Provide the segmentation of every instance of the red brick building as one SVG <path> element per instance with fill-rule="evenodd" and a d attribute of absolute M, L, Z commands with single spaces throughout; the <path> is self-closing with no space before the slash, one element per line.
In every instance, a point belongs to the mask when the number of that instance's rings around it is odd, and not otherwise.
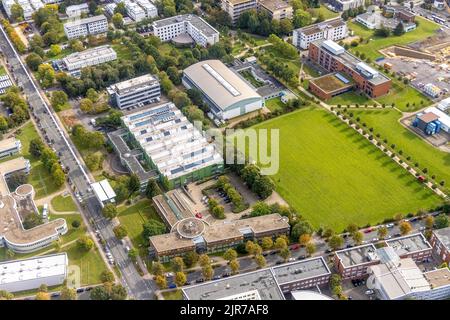
<path fill-rule="evenodd" d="M 434 230 L 431 237 L 430 242 L 433 248 L 433 252 L 437 255 L 444 261 L 448 263 L 450 263 L 450 227 L 449 227 L 441 229 L 435 230 Z"/>
<path fill-rule="evenodd" d="M 339 273 L 343 279 L 355 279 L 364 278 L 367 274 L 367 267 L 374 265 L 379 264 L 379 259 L 376 253 L 376 247 L 372 244 L 368 244 L 347 249 L 336 251 L 334 254 L 334 264 Z"/>
<path fill-rule="evenodd" d="M 427 259 L 431 257 L 432 252 L 432 248 L 430 244 L 423 235 L 422 233 L 418 233 L 414 234 L 404 236 L 385 241 L 386 245 L 393 248 L 396 253 L 399 257 L 403 259 L 408 258 L 412 258 L 414 261 L 419 262 Z"/>
<path fill-rule="evenodd" d="M 319 41 L 312 42 L 309 47 L 309 57 L 313 62 L 318 64 L 330 72 L 338 72 L 350 78 L 354 81 L 354 88 L 365 93 L 368 97 L 375 98 L 387 94 L 391 87 L 391 80 L 381 73 L 372 68 L 348 52 L 342 47 L 336 43 L 330 40 L 317 40 Z M 315 93 L 320 91 L 315 89 Z"/>

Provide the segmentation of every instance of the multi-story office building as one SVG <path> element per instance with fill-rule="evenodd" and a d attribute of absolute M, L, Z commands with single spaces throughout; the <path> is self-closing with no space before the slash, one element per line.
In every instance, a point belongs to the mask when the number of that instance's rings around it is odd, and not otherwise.
<path fill-rule="evenodd" d="M 281 0 L 259 0 L 257 4 L 258 10 L 267 12 L 271 18 L 276 20 L 287 19 L 292 19 L 293 15 L 293 9 L 291 5 L 287 1 Z"/>
<path fill-rule="evenodd" d="M 20 185 L 15 191 L 11 192 L 7 184 L 8 176 L 15 172 L 24 172 L 27 174 L 31 168 L 29 161 L 21 157 L 0 163 L 0 247 L 6 247 L 15 252 L 25 253 L 35 251 L 52 244 L 54 241 L 58 240 L 59 236 L 67 232 L 67 225 L 65 219 L 59 218 L 26 230 L 23 228 L 22 221 L 28 214 L 40 214 L 33 200 L 34 196 L 34 190 L 32 186 L 28 184 Z"/>
<path fill-rule="evenodd" d="M 193 88 L 197 89 L 202 93 L 204 100 L 208 105 L 211 111 L 218 119 L 225 120 L 240 116 L 263 108 L 263 98 L 239 76 L 222 63 L 220 60 L 207 60 L 196 63 L 190 66 L 183 71 L 182 83 L 188 89 Z"/>
<path fill-rule="evenodd" d="M 112 61 L 117 59 L 117 55 L 110 45 L 105 45 L 85 50 L 86 51 L 78 52 L 69 55 L 62 59 L 63 64 L 65 68 L 69 71 L 73 71 L 82 69 L 82 68 Z"/>
<path fill-rule="evenodd" d="M 90 35 L 94 35 L 104 33 L 108 31 L 108 22 L 106 16 L 102 15 L 91 17 L 74 21 L 68 22 L 64 24 L 64 31 L 68 39 L 72 39 L 89 36 Z"/>
<path fill-rule="evenodd" d="M 328 3 L 337 11 L 346 11 L 350 9 L 354 9 L 359 7 L 364 6 L 364 0 L 328 0 Z"/>
<path fill-rule="evenodd" d="M 43 2 L 40 0 L 2 0 L 2 3 L 5 11 L 8 17 L 11 18 L 11 9 L 14 4 L 16 4 L 20 5 L 23 10 L 23 11 L 24 20 L 31 20 L 32 16 L 33 13 L 44 6 Z"/>
<path fill-rule="evenodd" d="M 0 263 L 0 290 L 4 290 L 8 292 L 15 292 L 36 289 L 44 284 L 49 287 L 63 284 L 68 274 L 68 258 L 66 253 L 61 253 L 57 254 L 47 255 L 25 259 L 8 261 Z"/>
<path fill-rule="evenodd" d="M 146 18 L 154 18 L 158 16 L 158 12 L 156 7 L 153 3 L 148 0 L 136 0 L 136 3 L 140 5 L 145 12 Z"/>
<path fill-rule="evenodd" d="M 200 17 L 192 14 L 185 14 L 164 19 L 153 22 L 154 35 L 158 37 L 163 41 L 175 41 L 179 38 L 185 37 L 187 35 L 191 37 L 193 42 L 201 46 L 205 47 L 209 45 L 213 45 L 219 41 L 219 32 Z"/>
<path fill-rule="evenodd" d="M 89 13 L 89 7 L 87 3 L 83 3 L 81 4 L 68 6 L 66 9 L 66 15 L 67 15 L 71 18 L 77 17 L 81 16 L 82 13 Z"/>
<path fill-rule="evenodd" d="M 243 12 L 253 9 L 257 9 L 257 0 L 221 0 L 221 7 L 223 11 L 227 12 L 230 16 L 232 20 L 232 22 L 234 25 L 237 21 L 239 17 Z"/>
<path fill-rule="evenodd" d="M 342 47 L 333 41 L 329 40 L 318 40 L 310 43 L 308 55 L 311 60 L 330 72 L 339 72 L 351 78 L 354 83 L 354 88 L 362 92 L 373 99 L 388 93 L 391 87 L 391 80 L 381 73 L 372 68 L 347 51 Z M 310 82 L 310 90 L 321 98 L 326 99 L 326 97 L 322 97 L 320 88 L 315 88 L 316 84 Z"/>
<path fill-rule="evenodd" d="M 140 105 L 148 104 L 159 100 L 161 93 L 159 81 L 155 76 L 148 74 L 142 76 L 127 80 L 113 85 L 107 88 L 111 104 L 120 109 L 124 109 Z"/>
<path fill-rule="evenodd" d="M 142 8 L 136 3 L 129 1 L 124 1 L 127 14 L 131 19 L 137 22 L 139 22 L 146 18 L 146 14 L 143 8 Z"/>
<path fill-rule="evenodd" d="M 293 45 L 299 48 L 304 50 L 308 49 L 310 43 L 317 40 L 328 40 L 337 41 L 347 37 L 348 33 L 348 29 L 346 23 L 340 17 L 335 19 L 326 21 L 297 29 L 293 30 Z"/>
<path fill-rule="evenodd" d="M 8 139 L 1 140 L 0 143 L 0 158 L 1 158 L 13 155 L 19 153 L 21 150 L 22 145 L 20 140 L 13 138 L 6 138 Z"/>
<path fill-rule="evenodd" d="M 430 242 L 433 248 L 433 252 L 440 257 L 443 261 L 449 263 L 450 265 L 450 227 L 449 227 L 441 229 L 435 230 L 434 230 L 431 237 Z"/>
<path fill-rule="evenodd" d="M 369 289 L 373 289 L 379 298 L 383 300 L 402 300 L 406 299 L 421 300 L 435 300 L 448 299 L 450 296 L 450 270 L 447 268 L 438 269 L 426 272 L 422 272 L 412 258 L 400 258 L 392 247 L 386 247 L 377 250 L 377 254 L 380 258 L 380 264 L 368 267 L 368 272 L 369 276 L 366 283 Z"/>
<path fill-rule="evenodd" d="M 376 247 L 372 244 L 363 245 L 355 247 L 337 251 L 334 254 L 334 264 L 336 269 L 343 279 L 356 279 L 364 277 L 367 275 L 367 269 L 369 266 L 374 265 L 379 263 L 379 259 L 376 253 Z"/>
<path fill-rule="evenodd" d="M 432 248 L 422 233 L 413 234 L 385 241 L 387 246 L 391 247 L 400 258 L 411 258 L 415 261 L 420 262 L 427 259 L 431 257 L 432 252 Z"/>

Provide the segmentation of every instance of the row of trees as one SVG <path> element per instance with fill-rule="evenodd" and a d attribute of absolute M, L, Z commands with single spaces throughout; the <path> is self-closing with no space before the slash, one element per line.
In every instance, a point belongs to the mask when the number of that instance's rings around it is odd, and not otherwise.
<path fill-rule="evenodd" d="M 274 19 L 271 19 L 267 12 L 263 11 L 249 10 L 242 13 L 239 17 L 237 21 L 237 25 L 240 29 L 244 29 L 249 30 L 250 33 L 257 34 L 264 36 L 267 36 L 271 34 L 276 34 L 281 36 L 290 34 L 294 27 L 291 20 L 287 19 L 278 20 Z"/>
<path fill-rule="evenodd" d="M 229 178 L 226 176 L 220 176 L 216 184 L 216 187 L 224 191 L 230 199 L 233 205 L 233 212 L 240 212 L 244 210 L 249 206 L 245 204 L 243 197 L 241 195 L 234 187 L 230 182 Z"/>
<path fill-rule="evenodd" d="M 265 175 L 261 175 L 260 169 L 256 165 L 252 164 L 247 164 L 245 167 L 238 171 L 238 173 L 243 180 L 250 189 L 262 199 L 265 199 L 271 195 L 274 189 L 274 183 Z"/>
<path fill-rule="evenodd" d="M 58 187 L 63 185 L 65 181 L 65 174 L 59 162 L 58 157 L 55 152 L 44 144 L 40 138 L 36 138 L 30 141 L 29 150 L 30 154 L 36 158 L 39 158 L 43 165 L 48 171 L 51 174 L 53 183 Z"/>
<path fill-rule="evenodd" d="M 0 101 L 2 102 L 4 107 L 12 113 L 8 117 L 0 116 L 0 132 L 4 132 L 11 128 L 19 126 L 29 119 L 30 117 L 28 110 L 28 106 L 26 100 L 22 96 L 19 88 L 15 86 L 7 89 L 5 94 L 0 97 Z"/>
<path fill-rule="evenodd" d="M 224 219 L 226 218 L 224 212 L 224 207 L 218 203 L 218 202 L 215 198 L 211 198 L 208 200 L 208 204 L 209 212 L 217 219 Z"/>
<path fill-rule="evenodd" d="M 1 22 L 4 28 L 6 33 L 7 33 L 9 38 L 16 48 L 18 52 L 22 54 L 26 52 L 27 48 L 15 30 L 6 19 L 2 19 Z"/>
<path fill-rule="evenodd" d="M 60 20 L 58 14 L 58 5 L 47 5 L 37 10 L 33 15 L 33 19 L 36 25 L 40 29 L 42 36 L 42 41 L 45 46 L 49 46 L 53 44 L 57 44 L 61 42 L 64 37 L 63 25 Z M 34 38 L 40 37 L 39 35 L 35 35 Z M 40 45 L 40 40 L 37 40 L 39 43 Z M 39 47 L 43 47 L 41 44 Z"/>

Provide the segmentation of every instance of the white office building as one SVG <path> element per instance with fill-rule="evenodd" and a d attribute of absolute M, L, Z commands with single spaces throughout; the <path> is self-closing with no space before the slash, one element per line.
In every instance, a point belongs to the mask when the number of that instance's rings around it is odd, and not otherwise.
<path fill-rule="evenodd" d="M 90 35 L 94 35 L 104 33 L 108 31 L 108 22 L 106 16 L 102 15 L 96 16 L 78 20 L 72 22 L 68 22 L 64 24 L 64 31 L 68 39 L 73 39 L 83 37 Z"/>
<path fill-rule="evenodd" d="M 139 22 L 146 18 L 146 14 L 143 8 L 142 8 L 136 3 L 129 1 L 124 1 L 125 5 L 126 11 L 129 17 L 133 20 L 137 22 Z"/>
<path fill-rule="evenodd" d="M 85 50 L 86 51 L 78 52 L 69 55 L 62 59 L 64 67 L 69 71 L 73 71 L 82 69 L 82 68 L 112 61 L 117 59 L 117 55 L 111 46 L 105 45 Z"/>
<path fill-rule="evenodd" d="M 364 0 L 328 0 L 329 5 L 336 11 L 346 11 L 350 9 L 354 9 L 364 5 L 365 4 Z"/>
<path fill-rule="evenodd" d="M 120 109 L 125 109 L 130 107 L 139 106 L 159 101 L 161 94 L 160 84 L 157 78 L 150 74 L 149 74 L 127 80 L 113 85 L 107 88 L 111 104 Z"/>
<path fill-rule="evenodd" d="M 320 23 L 297 29 L 293 30 L 293 45 L 299 48 L 304 50 L 308 49 L 310 43 L 314 41 L 323 39 L 328 40 L 337 41 L 345 38 L 348 34 L 348 29 L 346 24 L 340 17 L 335 19 L 326 21 Z"/>
<path fill-rule="evenodd" d="M 219 32 L 209 24 L 201 18 L 195 15 L 189 14 L 171 17 L 153 22 L 154 35 L 158 37 L 163 41 L 167 41 L 174 40 L 172 41 L 183 40 L 182 38 L 188 36 L 190 37 L 192 41 L 204 47 L 209 45 L 213 45 L 219 41 Z"/>
<path fill-rule="evenodd" d="M 92 183 L 91 186 L 92 189 L 101 206 L 103 207 L 108 203 L 115 203 L 116 194 L 107 179 L 105 179 L 98 182 Z"/>
<path fill-rule="evenodd" d="M 58 254 L 46 255 L 27 259 L 7 261 L 0 263 L 0 290 L 4 290 L 12 293 L 21 291 L 37 289 L 43 284 L 49 287 L 63 284 L 67 277 L 68 261 L 67 253 L 60 253 Z"/>
<path fill-rule="evenodd" d="M 13 4 L 17 4 L 21 6 L 23 10 L 23 15 L 25 20 L 29 20 L 32 18 L 32 14 L 40 8 L 44 6 L 43 2 L 40 0 L 2 0 L 2 3 L 6 13 L 9 18 L 11 18 L 11 8 Z"/>
<path fill-rule="evenodd" d="M 89 13 L 89 7 L 87 3 L 81 3 L 83 4 L 76 5 L 72 5 L 67 7 L 66 10 L 66 16 L 67 14 L 70 18 L 77 17 L 81 16 L 82 13 Z"/>
<path fill-rule="evenodd" d="M 136 0 L 136 3 L 140 5 L 145 12 L 146 16 L 146 18 L 154 18 L 158 16 L 158 11 L 156 7 L 151 1 L 147 0 Z"/>
<path fill-rule="evenodd" d="M 114 15 L 114 11 L 117 6 L 117 4 L 113 3 L 109 3 L 105 5 L 104 9 L 105 13 L 109 15 L 109 16 L 113 16 Z"/>
<path fill-rule="evenodd" d="M 0 143 L 0 158 L 6 157 L 19 153 L 21 150 L 22 145 L 20 140 L 13 138 L 6 138 L 8 139 L 1 140 Z"/>

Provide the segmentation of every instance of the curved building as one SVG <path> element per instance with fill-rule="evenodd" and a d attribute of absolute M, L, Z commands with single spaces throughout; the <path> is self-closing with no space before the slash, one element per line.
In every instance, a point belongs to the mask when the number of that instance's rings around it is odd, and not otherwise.
<path fill-rule="evenodd" d="M 227 67 L 219 60 L 207 60 L 196 63 L 190 66 L 184 70 L 182 81 L 185 87 L 189 89 L 194 88 L 199 90 L 210 108 L 210 110 L 218 119 L 225 120 L 240 116 L 253 111 L 263 108 L 263 98 L 237 74 Z"/>

